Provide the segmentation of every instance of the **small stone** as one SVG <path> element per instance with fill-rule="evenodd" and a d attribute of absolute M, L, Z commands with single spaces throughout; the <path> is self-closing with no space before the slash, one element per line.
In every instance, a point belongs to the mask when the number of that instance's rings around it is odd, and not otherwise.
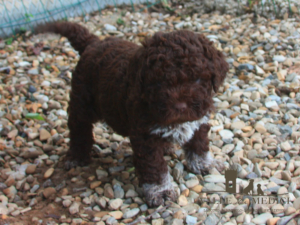
<path fill-rule="evenodd" d="M 230 194 L 226 196 L 225 199 L 226 204 L 236 204 L 237 202 L 237 200 L 234 195 Z"/>
<path fill-rule="evenodd" d="M 187 198 L 185 196 L 181 195 L 180 195 L 177 201 L 177 202 L 180 206 L 184 206 L 188 204 Z"/>
<path fill-rule="evenodd" d="M 260 75 L 264 75 L 265 73 L 265 71 L 263 69 L 256 65 L 255 67 L 256 71 L 257 74 Z"/>
<path fill-rule="evenodd" d="M 114 193 L 111 186 L 106 186 L 104 190 L 104 196 L 108 198 L 113 199 L 114 197 Z"/>
<path fill-rule="evenodd" d="M 193 187 L 192 190 L 197 193 L 200 193 L 202 191 L 203 187 L 202 185 L 197 185 Z M 185 189 L 188 190 L 190 189 Z"/>
<path fill-rule="evenodd" d="M 224 176 L 222 175 L 208 175 L 204 176 L 204 181 L 208 183 L 225 183 L 226 181 Z"/>
<path fill-rule="evenodd" d="M 33 93 L 34 93 L 38 90 L 32 85 L 31 84 L 28 88 L 28 92 Z"/>
<path fill-rule="evenodd" d="M 271 169 L 272 170 L 276 169 L 278 167 L 279 163 L 277 162 L 265 162 L 264 165 L 265 166 Z"/>
<path fill-rule="evenodd" d="M 212 213 L 208 215 L 204 223 L 206 225 L 214 225 L 219 224 L 217 223 L 221 220 L 220 219 L 216 214 L 217 213 Z"/>
<path fill-rule="evenodd" d="M 44 141 L 49 139 L 51 136 L 51 134 L 45 129 L 41 129 L 40 132 L 40 141 Z"/>
<path fill-rule="evenodd" d="M 100 179 L 107 177 L 108 175 L 108 173 L 104 170 L 98 170 L 97 168 L 96 172 L 98 180 L 102 180 Z"/>
<path fill-rule="evenodd" d="M 233 213 L 234 216 L 236 217 L 245 213 L 245 210 L 243 206 L 242 205 L 238 205 L 238 206 L 234 208 Z"/>
<path fill-rule="evenodd" d="M 179 181 L 180 177 L 182 177 L 183 172 L 184 168 L 183 164 L 181 162 L 177 162 L 174 168 L 173 169 L 172 173 L 174 180 Z"/>
<path fill-rule="evenodd" d="M 233 130 L 234 129 L 241 129 L 246 126 L 245 123 L 246 122 L 240 121 L 235 121 L 237 122 L 233 122 L 231 125 L 231 129 Z"/>
<path fill-rule="evenodd" d="M 267 225 L 276 225 L 277 221 L 281 218 L 279 217 L 273 217 L 275 218 L 271 218 L 267 220 Z"/>
<path fill-rule="evenodd" d="M 36 169 L 37 166 L 35 164 L 32 164 L 28 165 L 25 172 L 27 173 L 25 174 L 31 174 L 35 173 Z"/>
<path fill-rule="evenodd" d="M 132 189 L 130 189 L 126 192 L 125 197 L 128 198 L 133 198 L 138 196 L 138 193 Z"/>
<path fill-rule="evenodd" d="M 287 74 L 287 70 L 281 70 L 277 73 L 277 77 L 280 81 L 284 81 Z"/>
<path fill-rule="evenodd" d="M 52 84 L 50 83 L 52 82 L 45 80 L 41 83 L 41 86 L 48 87 Z"/>
<path fill-rule="evenodd" d="M 285 194 L 289 193 L 288 192 L 287 188 L 285 187 L 280 187 L 277 192 L 277 193 L 279 196 Z"/>
<path fill-rule="evenodd" d="M 252 219 L 252 223 L 257 224 L 265 224 L 268 220 L 269 219 L 273 218 L 272 214 L 270 213 L 263 213 L 261 214 L 256 217 Z"/>
<path fill-rule="evenodd" d="M 123 218 L 126 219 L 131 218 L 137 215 L 139 212 L 140 211 L 139 208 L 135 208 L 133 209 L 132 209 L 128 211 L 123 214 Z"/>
<path fill-rule="evenodd" d="M 277 214 L 283 213 L 284 211 L 284 207 L 280 204 L 275 204 L 275 205 L 271 207 L 271 209 L 272 213 L 276 215 Z"/>
<path fill-rule="evenodd" d="M 292 149 L 290 143 L 287 141 L 283 142 L 280 144 L 281 149 L 284 151 L 290 151 Z"/>
<path fill-rule="evenodd" d="M 293 206 L 295 209 L 300 209 L 300 197 L 299 197 L 294 201 Z"/>
<path fill-rule="evenodd" d="M 78 213 L 79 212 L 79 208 L 80 204 L 79 202 L 72 202 L 74 203 L 70 206 L 69 210 L 70 214 L 73 214 L 71 215 Z"/>
<path fill-rule="evenodd" d="M 115 200 L 111 200 L 109 201 L 109 205 L 112 209 L 116 210 L 120 208 L 123 203 L 123 200 L 121 199 L 113 199 Z"/>
<path fill-rule="evenodd" d="M 266 129 L 261 123 L 256 123 L 254 127 L 256 131 L 262 134 L 268 131 Z"/>
<path fill-rule="evenodd" d="M 113 217 L 118 220 L 119 218 L 120 220 L 123 216 L 123 212 L 119 211 L 113 211 L 109 212 L 109 215 Z"/>
<path fill-rule="evenodd" d="M 28 70 L 28 74 L 34 75 L 38 75 L 39 73 L 39 72 L 38 68 L 32 68 Z"/>
<path fill-rule="evenodd" d="M 274 61 L 280 62 L 284 62 L 286 59 L 287 58 L 281 55 L 274 55 L 273 60 Z"/>
<path fill-rule="evenodd" d="M 3 190 L 3 193 L 9 198 L 15 196 L 17 193 L 17 188 L 16 190 L 15 186 L 11 186 Z"/>
<path fill-rule="evenodd" d="M 282 178 L 282 179 L 287 181 L 291 181 L 291 176 L 289 171 L 283 171 L 281 172 Z"/>
<path fill-rule="evenodd" d="M 49 198 L 51 195 L 56 193 L 56 192 L 55 188 L 51 187 L 47 187 L 49 188 L 44 189 L 43 194 L 45 198 Z"/>
<path fill-rule="evenodd" d="M 118 185 L 114 187 L 114 197 L 117 198 L 121 198 L 122 199 L 123 198 L 125 194 L 124 191 L 121 186 Z"/>
<path fill-rule="evenodd" d="M 226 154 L 230 153 L 232 150 L 233 152 L 233 150 L 235 146 L 234 144 L 227 144 L 222 147 L 222 152 Z"/>
<path fill-rule="evenodd" d="M 278 105 L 276 101 L 267 101 L 269 102 L 265 102 L 265 105 L 267 108 L 278 107 Z"/>
<path fill-rule="evenodd" d="M 100 186 L 102 182 L 100 181 L 95 181 L 90 184 L 90 189 L 95 189 L 95 188 Z"/>
<path fill-rule="evenodd" d="M 151 221 L 151 224 L 154 225 L 163 225 L 164 223 L 164 219 L 160 218 L 161 219 L 155 219 Z"/>
<path fill-rule="evenodd" d="M 288 216 L 296 212 L 296 209 L 294 207 L 290 207 L 290 205 L 285 211 L 285 215 Z"/>
<path fill-rule="evenodd" d="M 17 136 L 18 132 L 18 131 L 19 130 L 15 129 L 11 131 L 7 134 L 7 136 L 8 138 L 13 139 Z"/>
<path fill-rule="evenodd" d="M 219 133 L 223 140 L 224 139 L 230 139 L 234 137 L 234 133 L 233 135 L 232 131 L 224 129 L 224 130 L 219 131 Z"/>
<path fill-rule="evenodd" d="M 197 217 L 192 216 L 188 215 L 186 217 L 186 223 L 189 225 L 193 225 L 197 223 Z"/>
<path fill-rule="evenodd" d="M 104 29 L 108 31 L 117 31 L 117 28 L 115 26 L 108 24 L 104 24 Z"/>
<path fill-rule="evenodd" d="M 72 201 L 68 199 L 67 199 L 62 202 L 63 206 L 67 208 L 68 207 L 72 204 Z"/>
<path fill-rule="evenodd" d="M 2 215 L 2 219 L 3 219 L 3 215 L 7 215 L 9 212 L 8 208 L 4 205 L 2 204 L 0 204 L 0 215 Z"/>
<path fill-rule="evenodd" d="M 248 63 L 244 64 L 240 64 L 238 67 L 238 70 L 245 70 L 249 71 L 254 70 L 254 66 L 250 64 L 246 64 Z"/>
<path fill-rule="evenodd" d="M 113 141 L 120 142 L 124 140 L 124 138 L 120 135 L 113 133 L 113 135 L 111 137 L 111 141 Z"/>
<path fill-rule="evenodd" d="M 49 168 L 44 174 L 44 178 L 47 179 L 53 174 L 54 170 L 54 168 Z"/>
<path fill-rule="evenodd" d="M 186 184 L 187 188 L 192 188 L 199 184 L 199 180 L 197 179 L 191 179 L 187 181 L 186 180 Z"/>

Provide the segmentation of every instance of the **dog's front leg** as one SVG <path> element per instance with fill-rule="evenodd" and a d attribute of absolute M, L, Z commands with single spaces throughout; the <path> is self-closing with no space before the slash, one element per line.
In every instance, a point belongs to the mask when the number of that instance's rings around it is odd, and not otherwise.
<path fill-rule="evenodd" d="M 193 173 L 198 174 L 203 173 L 207 173 L 211 168 L 215 167 L 220 171 L 224 170 L 224 165 L 221 161 L 217 160 L 215 160 L 209 151 L 209 144 L 208 133 L 210 129 L 210 125 L 206 124 L 201 124 L 198 130 L 195 131 L 193 137 L 187 142 L 183 145 L 183 149 L 185 150 L 185 153 L 187 164 L 188 169 L 192 171 Z"/>
<path fill-rule="evenodd" d="M 176 200 L 176 193 L 173 188 L 172 179 L 168 171 L 166 162 L 163 157 L 163 154 L 166 149 L 171 147 L 171 143 L 165 140 L 155 136 L 147 135 L 140 135 L 136 136 L 131 136 L 130 138 L 132 146 L 134 153 L 134 163 L 139 182 L 142 186 L 144 190 L 146 201 L 150 207 L 158 206 L 164 204 L 164 200 Z"/>

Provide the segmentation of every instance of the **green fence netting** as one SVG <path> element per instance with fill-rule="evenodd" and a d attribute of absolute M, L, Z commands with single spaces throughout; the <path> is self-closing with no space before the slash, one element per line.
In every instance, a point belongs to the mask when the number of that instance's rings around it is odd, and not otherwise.
<path fill-rule="evenodd" d="M 102 9 L 109 5 L 111 6 L 115 6 L 123 4 L 131 5 L 133 11 L 135 11 L 135 5 L 142 3 L 149 7 L 159 2 L 154 0 L 0 0 L 0 37 L 6 37 L 15 34 L 17 30 L 25 30 L 30 29 L 39 23 L 50 21 L 65 19 L 70 17 L 74 17 L 80 15 L 85 15 L 91 12 L 97 11 L 101 12 L 101 8 Z"/>

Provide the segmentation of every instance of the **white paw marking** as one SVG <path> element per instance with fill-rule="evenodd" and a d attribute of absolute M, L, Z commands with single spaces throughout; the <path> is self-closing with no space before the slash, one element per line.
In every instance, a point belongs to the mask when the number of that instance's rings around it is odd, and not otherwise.
<path fill-rule="evenodd" d="M 154 196 L 162 192 L 169 190 L 173 190 L 173 187 L 170 174 L 168 173 L 162 176 L 162 180 L 161 184 L 157 185 L 158 184 L 146 184 L 148 183 L 143 184 L 143 188 L 147 198 L 147 196 Z"/>
<path fill-rule="evenodd" d="M 197 174 L 199 174 L 204 171 L 208 171 L 212 168 L 215 167 L 220 171 L 224 167 L 223 163 L 219 161 L 214 159 L 210 152 L 207 152 L 206 155 L 200 156 L 190 151 L 188 151 L 186 157 L 187 165 L 188 169 Z"/>
<path fill-rule="evenodd" d="M 177 143 L 181 145 L 182 145 L 190 140 L 193 136 L 195 131 L 199 129 L 200 125 L 208 123 L 209 119 L 209 115 L 205 116 L 199 120 L 190 122 L 187 122 L 173 126 L 165 126 L 167 127 L 155 126 L 155 127 L 151 129 L 150 133 L 153 134 L 159 135 L 163 138 L 168 138 Z"/>

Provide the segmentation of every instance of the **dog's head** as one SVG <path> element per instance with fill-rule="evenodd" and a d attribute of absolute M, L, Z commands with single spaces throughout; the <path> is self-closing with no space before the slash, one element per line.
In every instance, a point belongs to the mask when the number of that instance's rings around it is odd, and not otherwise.
<path fill-rule="evenodd" d="M 133 59 L 131 65 L 131 70 L 135 70 L 132 78 L 132 84 L 138 86 L 140 98 L 146 103 L 149 111 L 157 123 L 167 125 L 175 124 L 199 119 L 213 109 L 212 91 L 216 92 L 224 80 L 229 67 L 224 58 L 223 54 L 215 48 L 209 40 L 203 36 L 189 31 L 182 30 L 170 33 L 157 33 L 151 38 L 145 40 Z"/>

